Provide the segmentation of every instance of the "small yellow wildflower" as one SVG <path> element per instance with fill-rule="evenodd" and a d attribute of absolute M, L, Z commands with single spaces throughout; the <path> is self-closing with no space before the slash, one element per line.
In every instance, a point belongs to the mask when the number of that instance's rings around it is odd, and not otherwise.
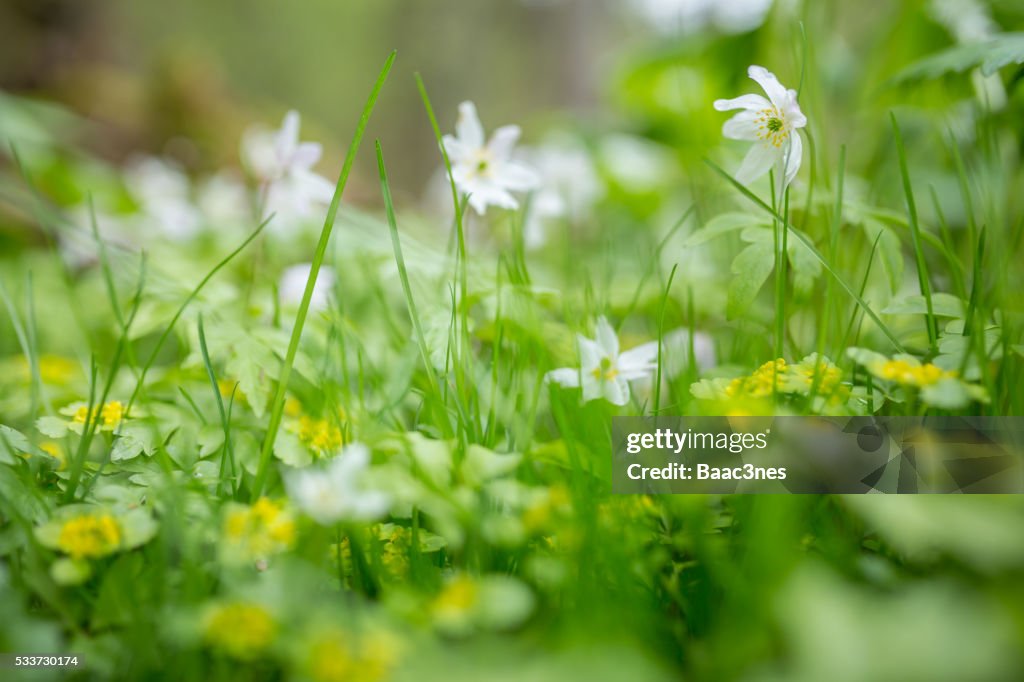
<path fill-rule="evenodd" d="M 57 468 L 58 471 L 64 471 L 67 467 L 67 461 L 65 451 L 54 441 L 45 441 L 39 444 L 39 449 L 48 455 L 56 459 L 58 463 Z"/>
<path fill-rule="evenodd" d="M 342 446 L 343 442 L 341 430 L 331 421 L 327 419 L 315 419 L 305 415 L 299 418 L 296 432 L 303 444 L 321 456 L 332 451 L 336 450 Z"/>
<path fill-rule="evenodd" d="M 291 513 L 285 509 L 283 504 L 264 497 L 256 501 L 252 506 L 232 505 L 224 518 L 223 533 L 225 541 L 225 548 L 231 556 L 246 561 L 265 558 L 289 550 L 295 543 L 295 524 Z"/>
<path fill-rule="evenodd" d="M 942 369 L 932 363 L 916 364 L 903 359 L 894 359 L 884 362 L 878 370 L 878 374 L 881 378 L 901 384 L 920 388 L 933 385 L 946 378 L 956 378 L 957 372 Z"/>
<path fill-rule="evenodd" d="M 71 380 L 79 370 L 79 365 L 71 359 L 60 356 L 47 354 L 41 356 L 38 361 L 40 377 L 44 383 L 51 384 L 64 384 Z"/>
<path fill-rule="evenodd" d="M 37 358 L 39 375 L 43 383 L 51 385 L 65 385 L 79 373 L 79 365 L 71 359 L 59 355 L 45 354 Z M 22 381 L 32 381 L 32 370 L 28 358 L 22 355 L 13 359 L 12 364 L 16 377 Z"/>
<path fill-rule="evenodd" d="M 541 499 L 527 506 L 523 515 L 523 523 L 527 530 L 534 533 L 539 532 L 548 527 L 557 515 L 570 509 L 571 501 L 568 490 L 563 484 L 556 484 L 548 488 Z"/>
<path fill-rule="evenodd" d="M 736 397 L 743 395 L 755 398 L 760 398 L 770 396 L 777 384 L 781 384 L 787 369 L 787 363 L 782 357 L 776 360 L 764 363 L 748 377 L 742 377 L 735 379 L 726 387 L 725 392 L 728 397 Z"/>
<path fill-rule="evenodd" d="M 314 682 L 379 682 L 389 675 L 400 653 L 397 638 L 385 632 L 373 632 L 357 638 L 339 628 L 332 628 L 312 636 L 306 660 L 307 675 Z"/>
<path fill-rule="evenodd" d="M 460 575 L 450 581 L 435 599 L 432 606 L 435 617 L 440 621 L 462 621 L 477 606 L 479 599 L 479 586 L 470 576 Z"/>
<path fill-rule="evenodd" d="M 409 566 L 409 554 L 411 546 L 411 534 L 407 528 L 400 526 L 394 526 L 389 538 L 384 543 L 382 549 L 382 561 L 385 568 L 394 578 L 401 578 L 408 574 Z"/>
<path fill-rule="evenodd" d="M 125 406 L 119 401 L 116 400 L 105 403 L 99 410 L 99 418 L 102 424 L 103 428 L 110 429 L 116 428 L 126 416 Z M 72 418 L 73 423 L 84 424 L 89 417 L 89 410 L 87 405 L 82 405 L 77 408 Z M 93 410 L 94 417 L 97 410 Z"/>
<path fill-rule="evenodd" d="M 206 615 L 203 625 L 204 637 L 207 643 L 213 647 L 234 658 L 242 660 L 252 660 L 259 657 L 272 643 L 278 627 L 271 615 L 262 605 L 244 602 L 232 602 L 217 606 Z"/>
<path fill-rule="evenodd" d="M 62 526 L 58 538 L 58 548 L 74 559 L 99 558 L 116 552 L 120 547 L 122 535 L 118 522 L 110 514 L 84 514 L 67 519 Z"/>

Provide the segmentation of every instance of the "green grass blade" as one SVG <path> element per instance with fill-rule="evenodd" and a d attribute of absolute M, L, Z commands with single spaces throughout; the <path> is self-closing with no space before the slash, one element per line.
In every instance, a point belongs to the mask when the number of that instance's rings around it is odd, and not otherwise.
<path fill-rule="evenodd" d="M 450 424 L 443 410 L 443 405 L 434 369 L 411 287 L 400 241 L 394 209 L 380 142 L 376 140 L 375 145 L 382 194 L 396 263 L 402 288 L 406 301 L 415 335 L 431 390 L 436 399 L 434 404 L 442 406 L 437 415 L 447 437 L 451 435 Z"/>
<path fill-rule="evenodd" d="M 926 261 L 921 242 L 921 233 L 915 201 L 906 158 L 906 152 L 902 135 L 895 114 L 890 113 L 901 175 L 908 211 L 912 242 L 914 250 L 920 291 L 925 300 L 927 313 L 925 319 L 930 344 L 933 352 L 937 351 L 938 330 L 937 319 L 934 314 L 931 288 Z"/>
<path fill-rule="evenodd" d="M 343 164 L 312 261 L 310 271 L 281 370 L 271 408 L 270 419 L 260 455 L 259 465 L 252 492 L 252 499 L 258 498 L 262 492 L 268 474 L 272 449 L 281 423 L 288 383 L 318 275 L 324 259 L 342 195 L 372 111 L 398 53 L 392 52 L 387 59 L 373 87 L 363 110 Z"/>

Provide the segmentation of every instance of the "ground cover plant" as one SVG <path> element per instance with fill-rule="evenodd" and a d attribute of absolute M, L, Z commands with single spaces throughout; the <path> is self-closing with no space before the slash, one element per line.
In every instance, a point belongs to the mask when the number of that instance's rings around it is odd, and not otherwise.
<path fill-rule="evenodd" d="M 481 679 L 1012 680 L 1024 672 L 1024 504 L 1019 496 L 612 496 L 611 417 L 618 415 L 1018 415 L 1023 409 L 1021 267 L 1024 112 L 1024 12 L 1012 2 L 878 2 L 878 17 L 865 18 L 843 3 L 635 1 L 630 16 L 653 26 L 608 69 L 605 117 L 541 119 L 518 125 L 468 92 L 434 98 L 434 75 L 376 43 L 379 71 L 346 76 L 361 86 L 345 96 L 353 126 L 325 144 L 297 109 L 252 118 L 217 164 L 136 151 L 117 161 L 92 145 L 89 117 L 29 93 L 0 93 L 0 518 L 0 653 L 81 655 L 78 668 L 6 672 L 34 679 L 477 680 Z M 415 108 L 402 113 L 427 139 L 436 172 L 422 201 L 395 187 L 407 150 L 372 132 L 392 90 L 411 92 Z"/>

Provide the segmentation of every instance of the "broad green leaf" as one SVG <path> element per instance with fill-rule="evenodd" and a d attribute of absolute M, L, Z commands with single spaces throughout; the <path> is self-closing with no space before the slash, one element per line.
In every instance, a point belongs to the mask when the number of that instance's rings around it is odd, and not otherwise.
<path fill-rule="evenodd" d="M 43 416 L 36 420 L 36 428 L 43 434 L 51 438 L 62 438 L 68 433 L 68 426 L 66 421 L 58 417 L 50 416 Z"/>
<path fill-rule="evenodd" d="M 751 305 L 770 274 L 774 267 L 774 254 L 772 244 L 766 241 L 752 244 L 745 248 L 734 260 L 731 267 L 734 276 L 729 285 L 726 314 L 728 319 L 734 319 L 742 315 Z"/>
<path fill-rule="evenodd" d="M 1001 68 L 1012 63 L 1020 64 L 1024 62 L 1024 33 L 1002 33 L 982 42 L 963 44 L 937 53 L 915 63 L 896 75 L 895 82 L 931 79 L 951 73 L 958 73 L 980 66 L 983 75 L 988 76 L 993 74 Z"/>
<path fill-rule="evenodd" d="M 934 316 L 940 317 L 952 317 L 956 318 L 963 317 L 966 310 L 962 300 L 952 294 L 944 293 L 933 293 L 932 298 Z M 893 301 L 886 308 L 880 311 L 884 314 L 905 314 L 924 315 L 928 313 L 926 301 L 922 295 L 911 295 Z"/>
<path fill-rule="evenodd" d="M 733 212 L 718 215 L 707 222 L 704 227 L 696 231 L 689 236 L 684 245 L 686 247 L 693 247 L 734 231 L 756 226 L 767 226 L 771 224 L 762 218 L 747 213 Z"/>

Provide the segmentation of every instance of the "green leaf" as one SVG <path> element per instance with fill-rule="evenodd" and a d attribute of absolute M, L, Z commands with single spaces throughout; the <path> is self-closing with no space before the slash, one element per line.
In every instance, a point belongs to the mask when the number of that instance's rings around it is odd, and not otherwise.
<path fill-rule="evenodd" d="M 937 293 L 932 295 L 933 312 L 936 317 L 949 317 L 958 318 L 963 317 L 965 310 L 964 302 L 954 295 L 946 293 Z M 910 295 L 894 301 L 881 311 L 884 314 L 903 314 L 922 315 L 928 312 L 927 303 L 923 295 Z"/>
<path fill-rule="evenodd" d="M 275 440 L 273 451 L 273 455 L 289 466 L 298 467 L 308 466 L 312 461 L 312 455 L 296 435 L 288 431 L 279 431 Z"/>
<path fill-rule="evenodd" d="M 902 282 L 904 267 L 904 260 L 900 241 L 897 235 L 881 221 L 870 218 L 865 218 L 862 224 L 865 234 L 871 244 L 875 244 L 877 239 L 877 251 L 881 265 L 887 277 L 890 292 L 895 292 Z"/>
<path fill-rule="evenodd" d="M 896 75 L 893 82 L 933 79 L 949 73 L 958 73 L 980 66 L 983 75 L 988 76 L 993 74 L 1001 68 L 1012 63 L 1020 64 L 1024 63 L 1024 33 L 1003 33 L 986 41 L 961 45 L 939 52 L 913 64 Z"/>
<path fill-rule="evenodd" d="M 707 222 L 703 228 L 691 234 L 684 244 L 685 248 L 699 245 L 734 231 L 755 226 L 768 227 L 770 223 L 762 218 L 756 217 L 747 213 L 731 212 L 718 215 Z"/>
<path fill-rule="evenodd" d="M 124 427 L 114 443 L 110 457 L 112 461 L 122 461 L 132 459 L 145 452 L 148 456 L 154 452 L 154 434 L 152 428 L 145 424 L 129 424 Z"/>
<path fill-rule="evenodd" d="M 728 319 L 734 319 L 746 312 L 774 268 L 774 255 L 772 245 L 766 241 L 752 244 L 743 250 L 733 261 L 731 269 L 735 276 L 729 284 L 726 314 Z"/>
<path fill-rule="evenodd" d="M 66 421 L 57 417 L 51 416 L 43 416 L 36 420 L 36 428 L 43 434 L 51 438 L 62 438 L 68 433 L 68 426 Z"/>
<path fill-rule="evenodd" d="M 947 378 L 925 387 L 921 391 L 921 399 L 931 406 L 943 409 L 957 409 L 965 407 L 970 403 L 971 397 L 963 383 L 956 378 Z"/>
<path fill-rule="evenodd" d="M 68 558 L 59 558 L 51 565 L 50 574 L 56 584 L 64 586 L 71 586 L 78 585 L 86 581 L 92 575 L 92 569 L 90 563 L 84 560 L 76 560 Z"/>
<path fill-rule="evenodd" d="M 788 258 L 793 270 L 793 284 L 795 292 L 802 297 L 811 293 L 815 281 L 822 273 L 822 265 L 815 257 L 813 253 L 803 241 L 793 240 L 788 243 Z"/>
<path fill-rule="evenodd" d="M 514 471 L 519 464 L 522 458 L 520 454 L 500 454 L 480 445 L 472 444 L 467 447 L 465 459 L 462 464 L 462 472 L 465 482 L 471 485 L 477 485 L 493 478 L 499 477 Z"/>
<path fill-rule="evenodd" d="M 29 453 L 34 451 L 28 440 L 23 434 L 8 426 L 0 425 L 0 463 L 13 464 L 19 453 Z"/>
<path fill-rule="evenodd" d="M 122 548 L 127 549 L 133 549 L 146 543 L 156 535 L 158 524 L 147 509 L 137 508 L 117 518 L 122 529 Z"/>

